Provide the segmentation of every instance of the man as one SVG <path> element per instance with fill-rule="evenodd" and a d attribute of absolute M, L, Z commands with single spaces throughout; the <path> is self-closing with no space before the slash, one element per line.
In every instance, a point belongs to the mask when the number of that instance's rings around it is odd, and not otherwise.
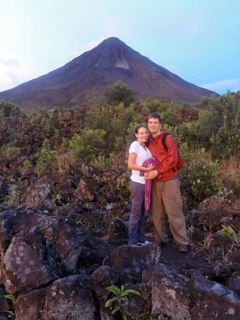
<path fill-rule="evenodd" d="M 182 202 L 177 168 L 178 158 L 178 148 L 176 140 L 171 135 L 167 135 L 166 138 L 165 143 L 167 147 L 167 152 L 162 143 L 162 137 L 166 131 L 161 130 L 162 122 L 160 115 L 156 113 L 153 113 L 148 116 L 148 127 L 151 133 L 149 137 L 149 142 L 148 147 L 152 154 L 159 162 L 159 168 L 148 172 L 144 175 L 146 180 L 153 180 L 152 185 L 151 217 L 154 225 L 154 234 L 156 239 L 159 244 L 164 244 L 167 240 L 165 215 L 164 212 L 164 207 L 168 218 L 169 225 L 173 236 L 178 246 L 179 252 L 184 253 L 188 252 L 188 245 L 189 243 L 186 232 L 186 224 L 182 209 Z"/>

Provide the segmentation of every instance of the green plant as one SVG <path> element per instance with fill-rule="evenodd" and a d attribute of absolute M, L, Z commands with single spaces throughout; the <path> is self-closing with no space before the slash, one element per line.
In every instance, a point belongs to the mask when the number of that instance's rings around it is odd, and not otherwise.
<path fill-rule="evenodd" d="M 43 174 L 51 171 L 55 171 L 57 167 L 57 152 L 53 150 L 50 149 L 50 145 L 48 139 L 45 139 L 43 143 L 43 146 L 40 153 L 37 154 L 38 159 L 37 162 L 36 166 L 36 170 L 38 174 Z"/>
<path fill-rule="evenodd" d="M 228 249 L 228 254 L 230 255 L 232 252 L 240 249 L 240 232 L 237 228 L 229 226 L 222 225 L 222 229 L 218 231 L 222 236 L 230 238 L 232 241 L 233 242 Z"/>
<path fill-rule="evenodd" d="M 191 240 L 193 235 L 194 230 L 194 226 L 192 225 L 188 227 L 187 231 L 189 240 Z"/>
<path fill-rule="evenodd" d="M 20 181 L 15 184 L 10 185 L 10 190 L 8 194 L 4 197 L 4 205 L 8 207 L 17 207 L 19 204 L 19 197 L 21 193 L 21 192 L 26 186 L 27 182 L 24 182 Z"/>
<path fill-rule="evenodd" d="M 90 204 L 89 203 L 85 203 L 83 206 L 83 208 L 87 211 L 91 211 L 92 209 Z"/>
<path fill-rule="evenodd" d="M 104 94 L 105 98 L 107 103 L 112 105 L 116 105 L 122 102 L 123 102 L 125 106 L 129 106 L 132 102 L 134 100 L 132 95 L 132 91 L 134 91 L 126 85 L 126 84 L 119 80 L 117 82 L 110 85 L 105 89 Z"/>
<path fill-rule="evenodd" d="M 21 154 L 21 149 L 17 147 L 11 146 L 5 146 L 4 144 L 1 148 L 1 153 L 3 157 L 9 159 L 7 160 L 12 160 L 12 161 L 17 159 Z"/>
<path fill-rule="evenodd" d="M 219 189 L 219 183 L 217 179 L 217 170 L 219 169 L 219 165 L 217 161 L 213 162 L 208 160 L 200 159 L 201 160 L 196 160 L 191 166 L 191 172 L 188 177 L 189 179 L 193 197 L 199 202 L 203 201 L 203 200 L 209 196 L 217 193 Z"/>
<path fill-rule="evenodd" d="M 24 166 L 26 169 L 30 169 L 34 167 L 33 166 L 31 162 L 27 160 L 24 162 Z"/>
<path fill-rule="evenodd" d="M 1 153 L 2 157 L 6 157 L 7 146 L 5 145 L 4 144 L 1 148 Z"/>
<path fill-rule="evenodd" d="M 104 140 L 106 133 L 104 130 L 99 130 L 83 129 L 80 137 L 76 132 L 69 142 L 69 148 L 72 150 L 73 154 L 73 162 L 78 163 L 89 163 L 100 154 L 105 152 L 106 150 L 107 145 L 105 141 Z"/>
<path fill-rule="evenodd" d="M 213 238 L 213 234 L 210 230 L 209 233 L 205 238 L 202 243 L 202 247 L 205 248 L 209 249 L 211 245 L 212 245 L 214 240 Z"/>
<path fill-rule="evenodd" d="M 8 295 L 4 295 L 4 298 L 8 299 L 12 301 L 15 301 L 15 296 L 10 294 L 6 294 Z"/>
<path fill-rule="evenodd" d="M 130 194 L 131 192 L 131 188 L 130 183 L 125 180 L 126 179 L 121 179 L 121 187 L 125 188 Z"/>
<path fill-rule="evenodd" d="M 128 298 L 127 296 L 131 293 L 139 295 L 141 294 L 137 291 L 132 289 L 128 289 L 124 290 L 124 286 L 122 284 L 121 288 L 118 287 L 114 285 L 111 286 L 106 288 L 108 290 L 114 293 L 115 295 L 115 297 L 106 301 L 105 307 L 109 307 L 112 311 L 112 314 L 114 314 L 119 311 L 121 313 L 123 320 L 127 320 L 127 316 L 124 312 L 124 308 L 128 308 Z M 114 306 L 112 308 L 112 306 L 114 302 Z"/>
<path fill-rule="evenodd" d="M 211 231 L 209 231 L 209 232 L 206 236 L 203 241 L 198 243 L 199 244 L 199 248 L 195 253 L 194 255 L 196 255 L 198 252 L 203 251 L 207 257 L 211 260 L 211 258 L 215 256 L 214 239 L 214 233 Z"/>

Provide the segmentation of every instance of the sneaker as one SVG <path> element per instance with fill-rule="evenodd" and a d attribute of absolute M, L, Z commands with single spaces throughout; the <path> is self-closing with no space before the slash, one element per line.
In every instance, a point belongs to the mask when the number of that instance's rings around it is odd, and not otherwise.
<path fill-rule="evenodd" d="M 150 244 L 152 242 L 150 242 L 146 240 L 143 242 L 138 242 L 138 245 L 141 246 Z"/>
<path fill-rule="evenodd" d="M 131 243 L 133 244 L 128 244 L 128 246 L 133 247 L 135 247 L 139 246 L 135 243 Z"/>
<path fill-rule="evenodd" d="M 178 249 L 180 253 L 187 253 L 188 251 L 188 245 L 179 245 Z"/>

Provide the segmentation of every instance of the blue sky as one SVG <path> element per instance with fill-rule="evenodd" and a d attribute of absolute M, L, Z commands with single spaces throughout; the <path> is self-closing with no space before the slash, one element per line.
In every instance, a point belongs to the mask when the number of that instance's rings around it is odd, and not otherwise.
<path fill-rule="evenodd" d="M 0 91 L 12 88 L 19 84 L 45 74 L 62 66 L 80 54 L 91 49 L 107 38 L 112 36 L 117 37 L 129 46 L 159 65 L 168 69 L 187 81 L 214 91 L 220 94 L 225 94 L 227 90 L 234 91 L 240 90 L 240 1 L 236 0 L 144 0 L 124 0 L 120 1 L 112 0 L 20 0 L 0 0 Z"/>

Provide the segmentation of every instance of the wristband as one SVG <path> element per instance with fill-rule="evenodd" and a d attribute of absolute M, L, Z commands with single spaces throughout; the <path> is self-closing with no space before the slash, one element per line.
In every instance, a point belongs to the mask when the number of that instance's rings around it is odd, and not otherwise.
<path fill-rule="evenodd" d="M 158 174 L 157 170 L 156 169 L 155 172 L 157 176 Z"/>

